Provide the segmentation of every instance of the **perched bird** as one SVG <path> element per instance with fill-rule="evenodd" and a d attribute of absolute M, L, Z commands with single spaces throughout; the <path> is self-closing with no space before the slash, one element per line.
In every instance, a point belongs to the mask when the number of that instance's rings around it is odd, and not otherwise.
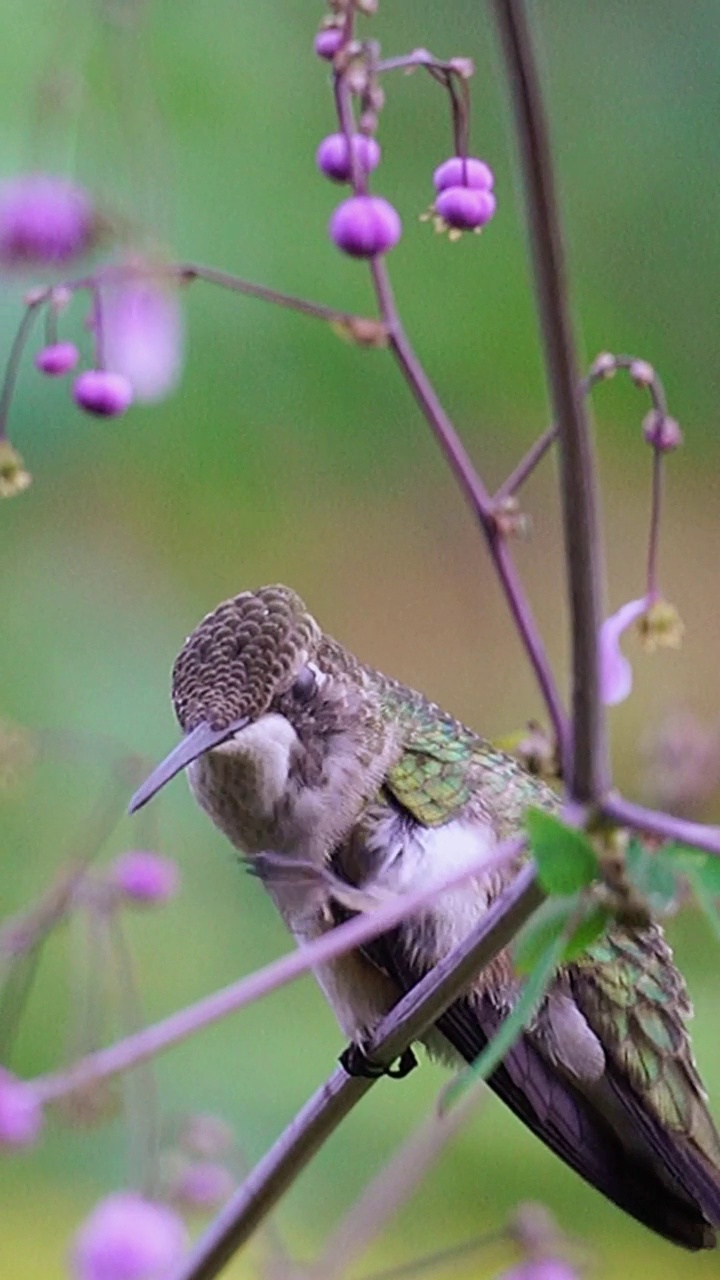
<path fill-rule="evenodd" d="M 557 810 L 559 798 L 541 781 L 420 694 L 361 663 L 321 629 L 292 589 L 272 585 L 222 602 L 188 637 L 173 667 L 172 699 L 185 738 L 138 790 L 130 808 L 137 809 L 185 767 L 199 805 L 261 876 L 288 927 L 300 943 L 317 937 L 348 916 L 348 899 L 411 891 L 481 858 L 500 841 L 519 832 L 529 803 Z M 627 1212 L 661 1235 L 690 1249 L 713 1248 L 720 1223 L 720 1142 L 693 1059 L 687 1029 L 691 1009 L 684 983 L 658 925 L 632 929 L 615 923 L 581 958 L 561 968 L 535 1018 L 489 1079 L 490 1086 L 521 1120 L 575 1171 Z M 467 935 L 518 870 L 517 865 L 474 874 L 461 888 L 443 892 L 421 913 L 376 941 L 315 973 L 345 1033 L 360 1043 L 397 1000 Z M 454 1064 L 474 1061 L 513 1006 L 519 989 L 509 953 L 503 952 L 437 1022 L 427 1038 L 429 1050 Z"/>

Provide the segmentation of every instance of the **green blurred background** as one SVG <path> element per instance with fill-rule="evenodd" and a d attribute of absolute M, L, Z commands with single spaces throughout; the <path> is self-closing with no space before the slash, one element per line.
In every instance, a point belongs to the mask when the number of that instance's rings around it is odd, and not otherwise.
<path fill-rule="evenodd" d="M 31 900 L 78 842 L 109 775 L 96 733 L 157 759 L 177 738 L 168 698 L 169 667 L 184 636 L 221 598 L 268 581 L 292 583 L 326 627 L 365 659 L 417 686 L 490 737 L 518 727 L 541 709 L 475 529 L 388 354 L 344 345 L 322 324 L 197 284 L 187 293 L 188 359 L 182 386 L 168 402 L 104 424 L 73 411 L 65 385 L 42 382 L 27 359 L 12 416 L 12 434 L 35 477 L 29 493 L 2 506 L 1 717 L 38 729 L 67 729 L 78 740 L 55 751 L 3 802 L 0 904 L 4 915 Z M 720 10 L 715 0 L 609 0 L 601 5 L 546 0 L 534 3 L 553 122 L 584 353 L 631 351 L 657 363 L 689 445 L 673 461 L 663 538 L 662 583 L 689 625 L 682 652 L 637 659 L 634 698 L 612 714 L 618 778 L 640 795 L 639 741 L 678 704 L 717 719 L 720 687 L 717 657 L 718 468 L 718 77 Z M 156 0 L 138 30 L 121 2 L 105 25 L 91 4 L 4 0 L 2 18 L 0 168 L 5 175 L 32 164 L 69 165 L 121 207 L 162 227 L 177 255 L 345 309 L 371 310 L 367 273 L 328 244 L 324 227 L 339 193 L 314 172 L 313 149 L 334 124 L 326 70 L 310 52 L 320 6 L 303 0 Z M 486 234 L 451 245 L 417 218 L 430 201 L 432 168 L 450 152 L 444 95 L 424 76 L 389 78 L 381 132 L 385 159 L 375 185 L 402 210 L 406 234 L 390 260 L 398 299 L 411 336 L 490 485 L 497 483 L 546 422 L 547 412 L 508 130 L 507 101 L 486 9 L 478 0 L 385 0 L 373 29 L 389 54 L 419 46 L 475 58 L 473 149 L 496 168 L 499 212 Z M 365 1270 L 442 1248 L 493 1227 L 518 1200 L 541 1199 L 598 1253 L 598 1276 L 711 1277 L 718 1261 L 688 1257 L 657 1241 L 588 1190 L 490 1099 L 364 1263 Z M 147 1015 L 157 1017 L 285 952 L 289 942 L 257 884 L 245 877 L 178 781 L 157 806 L 164 848 L 181 862 L 185 893 L 166 913 L 131 922 Z M 157 1067 L 164 1110 L 218 1110 L 233 1121 L 248 1160 L 257 1159 L 332 1066 L 342 1039 L 319 993 L 307 979 L 164 1057 Z M 117 1124 L 82 1136 L 56 1125 L 40 1150 L 1 1165 L 0 1276 L 61 1276 L 67 1234 L 96 1198 L 125 1180 L 123 1133 Z M 292 1254 L 309 1258 L 370 1175 L 433 1104 L 443 1077 L 429 1064 L 402 1084 L 380 1083 L 305 1173 L 276 1216 Z M 611 607 L 642 592 L 650 464 L 638 431 L 646 404 L 630 385 L 617 380 L 597 393 Z M 517 551 L 551 654 L 563 670 L 567 647 L 553 470 L 547 464 L 527 492 L 535 536 Z M 696 1052 L 720 1114 L 717 954 L 705 925 L 690 913 L 670 927 L 696 1002 Z M 37 1073 L 56 1061 L 75 997 L 68 987 L 68 946 L 51 947 L 12 1062 L 20 1073 Z M 88 89 L 80 120 L 53 108 L 38 125 L 33 96 L 48 66 L 64 79 L 86 72 Z M 123 818 L 102 857 L 147 839 L 141 827 Z M 1 310 L 5 350 L 19 316 L 18 289 L 6 286 Z M 504 1255 L 465 1262 L 456 1274 L 492 1274 Z"/>

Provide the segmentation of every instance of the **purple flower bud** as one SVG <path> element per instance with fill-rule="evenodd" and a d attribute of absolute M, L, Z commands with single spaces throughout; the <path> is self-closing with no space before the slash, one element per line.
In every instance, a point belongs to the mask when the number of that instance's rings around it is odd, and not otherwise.
<path fill-rule="evenodd" d="M 434 206 L 437 213 L 450 228 L 461 231 L 472 230 L 485 226 L 493 216 L 496 206 L 495 198 L 489 190 L 477 190 L 463 186 L 446 187 L 437 197 Z"/>
<path fill-rule="evenodd" d="M 350 156 L 351 149 L 360 173 L 367 174 L 374 170 L 380 162 L 381 152 L 380 146 L 374 138 L 361 134 L 352 135 L 350 148 L 344 134 L 338 133 L 326 136 L 321 142 L 316 153 L 316 163 L 321 172 L 333 181 L 341 183 L 349 181 L 352 175 Z"/>
<path fill-rule="evenodd" d="M 72 1250 L 72 1271 L 77 1280 L 165 1280 L 177 1266 L 187 1245 L 186 1231 L 180 1217 L 170 1208 L 147 1200 L 132 1192 L 121 1192 L 110 1196 L 99 1203 L 77 1233 Z"/>
<path fill-rule="evenodd" d="M 648 606 L 647 599 L 645 597 L 626 603 L 614 614 L 607 618 L 601 626 L 599 642 L 600 678 L 600 696 L 605 705 L 615 705 L 626 699 L 632 689 L 632 669 L 630 663 L 620 649 L 620 640 L 626 629 L 646 612 Z"/>
<path fill-rule="evenodd" d="M 0 1150 L 3 1146 L 18 1147 L 32 1145 L 36 1140 L 44 1123 L 41 1105 L 32 1087 L 0 1067 Z"/>
<path fill-rule="evenodd" d="M 73 396 L 79 407 L 92 414 L 104 417 L 118 416 L 125 412 L 132 402 L 133 396 L 132 387 L 128 379 L 122 374 L 100 370 L 88 370 L 79 375 L 73 386 Z"/>
<path fill-rule="evenodd" d="M 139 270 L 124 278 L 101 285 L 100 310 L 103 357 L 108 367 L 129 381 L 135 399 L 142 402 L 155 402 L 167 396 L 177 385 L 183 362 L 183 324 L 177 286 L 150 272 Z"/>
<path fill-rule="evenodd" d="M 169 900 L 178 892 L 180 884 L 179 870 L 172 859 L 148 851 L 139 850 L 125 852 L 113 862 L 109 870 L 109 878 L 125 897 L 136 904 L 149 905 L 159 905 Z"/>
<path fill-rule="evenodd" d="M 497 1280 L 577 1280 L 577 1272 L 561 1259 L 547 1257 L 549 1258 L 529 1259 L 517 1267 L 503 1273 Z"/>
<path fill-rule="evenodd" d="M 329 224 L 329 234 L 339 249 L 353 257 L 366 258 L 385 253 L 396 245 L 401 235 L 402 225 L 398 213 L 388 201 L 379 196 L 355 196 L 346 200 L 335 209 Z"/>
<path fill-rule="evenodd" d="M 83 189 L 62 177 L 41 173 L 30 173 L 6 182 L 0 189 L 0 262 L 5 266 L 58 266 L 66 263 L 87 251 L 92 246 L 96 230 L 96 217 L 90 198 Z"/>
<path fill-rule="evenodd" d="M 338 28 L 334 27 L 325 28 L 318 32 L 314 40 L 314 50 L 316 55 L 321 58 L 330 61 L 334 58 L 343 41 L 342 31 Z"/>
<path fill-rule="evenodd" d="M 436 169 L 433 175 L 433 182 L 436 192 L 439 193 L 451 187 L 463 186 L 478 190 L 491 190 L 494 185 L 494 174 L 488 165 L 480 159 L 472 157 L 463 158 L 456 156 L 445 161 Z"/>
<path fill-rule="evenodd" d="M 179 1172 L 170 1189 L 171 1196 L 180 1205 L 189 1209 L 204 1210 L 211 1210 L 220 1206 L 230 1197 L 236 1183 L 229 1170 L 223 1165 L 209 1161 L 189 1164 Z"/>
<path fill-rule="evenodd" d="M 72 370 L 76 365 L 79 359 L 79 353 L 77 347 L 71 342 L 58 342 L 45 347 L 38 352 L 35 357 L 35 364 L 38 370 L 51 377 L 57 377 L 62 376 Z"/>
<path fill-rule="evenodd" d="M 653 409 L 646 416 L 642 424 L 643 434 L 647 443 L 660 452 L 671 452 L 678 448 L 683 442 L 682 430 L 676 420 Z"/>

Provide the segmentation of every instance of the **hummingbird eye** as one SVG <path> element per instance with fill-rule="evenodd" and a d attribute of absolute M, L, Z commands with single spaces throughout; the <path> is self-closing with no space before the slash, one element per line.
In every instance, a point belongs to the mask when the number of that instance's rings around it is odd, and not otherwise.
<path fill-rule="evenodd" d="M 291 693 L 294 698 L 301 702 L 307 702 L 312 696 L 317 686 L 317 673 L 311 666 L 307 665 L 300 669 L 291 688 Z"/>

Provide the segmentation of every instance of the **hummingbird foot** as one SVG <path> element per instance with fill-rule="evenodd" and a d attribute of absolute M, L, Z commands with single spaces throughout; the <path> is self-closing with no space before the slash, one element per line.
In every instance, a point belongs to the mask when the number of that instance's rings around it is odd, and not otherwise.
<path fill-rule="evenodd" d="M 359 1043 L 351 1042 L 339 1057 L 339 1062 L 349 1076 L 370 1079 L 378 1079 L 385 1076 L 395 1079 L 401 1079 L 405 1077 L 418 1065 L 418 1061 L 412 1049 L 406 1048 L 395 1063 L 389 1066 L 373 1061 L 364 1051 Z"/>

